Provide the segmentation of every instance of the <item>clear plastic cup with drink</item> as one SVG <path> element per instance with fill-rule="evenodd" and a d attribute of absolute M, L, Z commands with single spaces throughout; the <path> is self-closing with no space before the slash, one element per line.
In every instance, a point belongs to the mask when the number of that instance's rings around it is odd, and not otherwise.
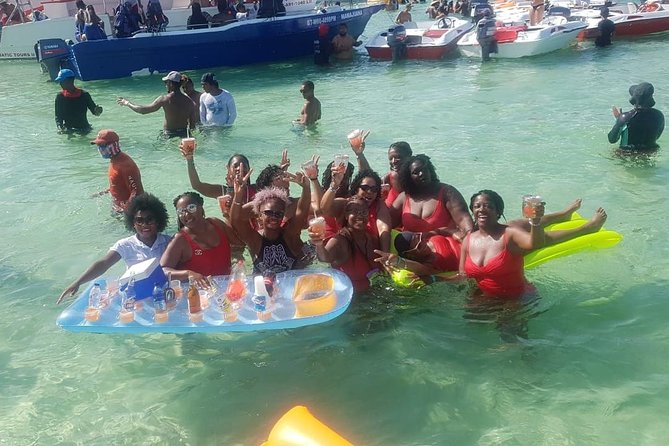
<path fill-rule="evenodd" d="M 524 218 L 531 220 L 537 217 L 536 212 L 538 207 L 544 204 L 541 196 L 537 195 L 523 195 L 522 200 L 522 213 Z"/>
<path fill-rule="evenodd" d="M 195 138 L 189 137 L 187 138 L 183 138 L 181 142 L 181 144 L 182 148 L 186 155 L 187 154 L 192 154 L 195 150 L 197 146 L 197 143 Z"/>
<path fill-rule="evenodd" d="M 369 131 L 365 132 L 364 130 L 360 129 L 356 129 L 347 135 L 350 144 L 353 149 L 356 150 L 360 149 L 367 136 L 369 135 Z"/>
<path fill-rule="evenodd" d="M 320 216 L 314 218 L 309 221 L 309 227 L 312 233 L 318 234 L 321 238 L 325 236 L 326 228 L 326 222 L 324 217 Z"/>

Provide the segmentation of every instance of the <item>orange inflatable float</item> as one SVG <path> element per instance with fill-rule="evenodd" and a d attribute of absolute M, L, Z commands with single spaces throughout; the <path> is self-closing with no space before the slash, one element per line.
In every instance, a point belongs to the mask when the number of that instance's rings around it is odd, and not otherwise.
<path fill-rule="evenodd" d="M 295 406 L 283 415 L 272 428 L 267 441 L 260 446 L 353 446 L 352 444 L 313 416 L 309 410 L 304 406 Z"/>

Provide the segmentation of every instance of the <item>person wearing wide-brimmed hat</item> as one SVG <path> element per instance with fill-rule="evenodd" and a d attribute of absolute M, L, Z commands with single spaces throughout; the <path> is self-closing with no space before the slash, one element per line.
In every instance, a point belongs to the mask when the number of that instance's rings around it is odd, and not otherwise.
<path fill-rule="evenodd" d="M 612 110 L 616 122 L 608 135 L 609 143 L 616 143 L 620 138 L 620 148 L 626 150 L 646 151 L 658 149 L 657 141 L 664 130 L 664 115 L 658 110 L 654 108 L 655 102 L 653 98 L 654 88 L 652 84 L 645 82 L 629 87 L 630 98 L 629 102 L 635 107 L 631 110 L 624 113 L 615 106 Z"/>
<path fill-rule="evenodd" d="M 91 126 L 87 119 L 87 110 L 90 110 L 93 115 L 98 116 L 103 112 L 102 107 L 96 104 L 89 93 L 76 87 L 74 83 L 75 77 L 75 73 L 69 69 L 61 69 L 55 79 L 56 82 L 59 82 L 62 90 L 57 96 L 55 100 L 55 120 L 59 133 L 65 133 L 74 132 L 84 134 L 90 132 Z"/>
<path fill-rule="evenodd" d="M 176 71 L 172 71 L 162 78 L 167 90 L 167 94 L 159 96 L 150 105 L 137 105 L 122 97 L 117 98 L 117 103 L 122 106 L 125 106 L 140 114 L 146 114 L 155 112 L 162 108 L 165 117 L 163 134 L 168 137 L 179 137 L 184 138 L 188 136 L 188 128 L 193 129 L 198 121 L 197 108 L 193 100 L 181 91 L 182 74 Z"/>
<path fill-rule="evenodd" d="M 595 40 L 595 45 L 598 47 L 603 47 L 611 45 L 611 38 L 615 31 L 615 23 L 608 18 L 610 14 L 609 9 L 607 6 L 601 8 L 600 13 L 602 19 L 598 24 L 598 28 L 599 34 Z"/>

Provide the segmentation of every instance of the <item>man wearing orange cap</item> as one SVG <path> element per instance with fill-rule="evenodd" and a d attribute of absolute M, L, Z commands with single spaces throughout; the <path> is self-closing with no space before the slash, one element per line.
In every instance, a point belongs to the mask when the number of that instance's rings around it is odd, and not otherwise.
<path fill-rule="evenodd" d="M 101 195 L 109 192 L 112 197 L 112 209 L 116 212 L 123 212 L 132 198 L 144 192 L 139 168 L 129 155 L 122 152 L 120 148 L 119 138 L 116 132 L 110 129 L 100 130 L 96 139 L 90 142 L 96 145 L 101 156 L 106 159 L 110 159 L 110 164 L 108 173 L 109 179 L 109 188 L 99 193 Z"/>
<path fill-rule="evenodd" d="M 140 114 L 146 114 L 155 112 L 162 108 L 164 112 L 165 119 L 163 133 L 168 137 L 188 137 L 188 129 L 193 129 L 198 121 L 199 104 L 196 108 L 194 101 L 181 91 L 182 74 L 176 71 L 172 71 L 162 79 L 167 89 L 167 94 L 159 96 L 150 105 L 137 105 L 132 103 L 126 99 L 121 97 L 117 98 L 117 103 L 122 106 L 125 106 Z"/>

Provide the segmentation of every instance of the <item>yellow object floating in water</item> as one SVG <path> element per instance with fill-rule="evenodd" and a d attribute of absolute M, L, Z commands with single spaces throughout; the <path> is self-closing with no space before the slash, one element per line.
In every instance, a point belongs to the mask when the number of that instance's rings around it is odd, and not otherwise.
<path fill-rule="evenodd" d="M 353 446 L 352 444 L 315 417 L 311 413 L 305 406 L 295 406 L 283 415 L 271 430 L 267 441 L 262 444 L 262 446 Z"/>
<path fill-rule="evenodd" d="M 327 274 L 310 274 L 301 276 L 297 279 L 293 293 L 293 299 L 296 309 L 295 317 L 304 317 L 321 315 L 330 312 L 335 308 L 337 301 L 334 289 L 334 278 Z"/>
<path fill-rule="evenodd" d="M 524 258 L 524 265 L 525 269 L 531 269 L 550 260 L 569 255 L 586 250 L 600 249 L 612 247 L 619 243 L 624 238 L 618 232 L 602 228 L 598 231 L 593 233 L 587 234 L 553 245 L 538 249 L 527 254 Z M 557 223 L 550 225 L 545 228 L 546 231 L 566 230 L 575 229 L 583 225 L 588 221 L 574 211 L 569 221 Z M 401 270 L 393 274 L 392 278 L 395 284 L 405 287 L 412 287 L 417 285 L 410 283 L 411 279 L 407 280 L 410 272 Z M 438 277 L 447 277 L 453 274 L 453 272 L 445 272 L 437 274 Z M 394 231 L 391 237 L 394 238 L 399 233 Z M 391 243 L 391 247 L 394 247 L 394 243 Z"/>

